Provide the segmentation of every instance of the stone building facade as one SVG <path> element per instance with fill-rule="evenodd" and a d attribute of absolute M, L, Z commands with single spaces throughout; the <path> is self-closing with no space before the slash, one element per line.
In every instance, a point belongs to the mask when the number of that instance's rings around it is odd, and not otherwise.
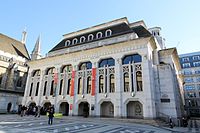
<path fill-rule="evenodd" d="M 22 102 L 22 100 L 24 93 L 27 75 L 28 68 L 26 64 L 27 60 L 29 60 L 29 56 L 27 51 L 26 49 L 25 42 L 26 32 L 23 33 L 22 41 L 18 41 L 5 35 L 1 34 L 0 35 L 0 112 L 5 113 L 3 112 L 17 111 L 18 107 Z"/>
<path fill-rule="evenodd" d="M 182 80 L 179 74 L 180 68 L 179 59 L 175 48 L 164 49 L 164 41 L 161 36 L 159 27 L 152 28 L 148 30 L 144 22 L 140 21 L 132 23 L 128 22 L 127 18 L 123 18 L 71 33 L 63 35 L 63 40 L 56 45 L 53 49 L 48 52 L 47 57 L 28 62 L 29 68 L 27 83 L 23 103 L 26 105 L 39 105 L 45 107 L 53 104 L 55 108 L 56 112 L 60 112 L 66 115 L 83 115 L 87 112 L 90 116 L 111 117 L 149 118 L 166 117 L 172 117 L 176 119 L 181 116 L 183 104 L 182 101 Z M 158 42 L 162 42 L 161 46 Z M 158 38 L 162 40 L 157 41 Z"/>

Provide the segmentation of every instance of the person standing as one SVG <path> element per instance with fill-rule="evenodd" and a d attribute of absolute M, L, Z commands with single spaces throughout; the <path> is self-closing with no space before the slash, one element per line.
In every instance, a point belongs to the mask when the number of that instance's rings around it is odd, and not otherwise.
<path fill-rule="evenodd" d="M 53 124 L 54 111 L 54 107 L 53 106 L 49 108 L 48 113 L 49 113 L 48 116 L 49 117 L 48 124 L 51 125 Z"/>

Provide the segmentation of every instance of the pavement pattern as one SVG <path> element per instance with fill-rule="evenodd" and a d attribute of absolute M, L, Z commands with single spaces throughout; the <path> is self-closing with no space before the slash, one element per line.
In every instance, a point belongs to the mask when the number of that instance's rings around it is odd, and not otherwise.
<path fill-rule="evenodd" d="M 48 125 L 48 117 L 46 116 L 41 116 L 40 118 L 32 116 L 26 116 L 22 117 L 17 115 L 0 115 L 0 133 L 161 133 L 182 132 L 195 132 L 197 133 L 196 128 L 175 128 L 171 129 L 166 127 L 162 127 L 153 123 L 149 120 L 129 120 L 123 119 L 97 118 L 88 118 L 78 117 L 64 116 L 61 118 L 54 118 L 53 124 L 52 125 Z M 137 123 L 139 122 L 140 124 Z M 198 124 L 197 122 L 196 125 Z"/>

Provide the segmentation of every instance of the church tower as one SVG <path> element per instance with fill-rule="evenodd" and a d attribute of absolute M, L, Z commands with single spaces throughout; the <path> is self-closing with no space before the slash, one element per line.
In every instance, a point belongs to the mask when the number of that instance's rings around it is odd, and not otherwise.
<path fill-rule="evenodd" d="M 42 57 L 40 51 L 40 35 L 37 40 L 34 48 L 31 55 L 31 60 L 36 60 L 41 58 Z"/>

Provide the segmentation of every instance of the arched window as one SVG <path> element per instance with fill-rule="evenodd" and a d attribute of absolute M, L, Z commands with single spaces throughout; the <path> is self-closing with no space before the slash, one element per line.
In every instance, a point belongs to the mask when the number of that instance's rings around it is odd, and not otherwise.
<path fill-rule="evenodd" d="M 47 95 L 46 94 L 47 82 L 46 80 L 44 86 L 43 96 Z"/>
<path fill-rule="evenodd" d="M 103 93 L 104 91 L 103 92 L 104 88 L 104 79 L 103 75 L 100 75 L 99 78 L 99 93 Z"/>
<path fill-rule="evenodd" d="M 61 79 L 60 82 L 60 86 L 59 95 L 63 94 L 62 93 L 63 81 L 63 79 Z"/>
<path fill-rule="evenodd" d="M 96 39 L 102 38 L 103 35 L 102 32 L 98 32 L 96 35 Z"/>
<path fill-rule="evenodd" d="M 74 38 L 72 42 L 73 44 L 77 44 L 78 43 L 78 39 L 76 38 Z"/>
<path fill-rule="evenodd" d="M 89 34 L 88 37 L 88 41 L 90 41 L 94 39 L 94 35 L 93 34 Z"/>
<path fill-rule="evenodd" d="M 143 91 L 142 80 L 142 72 L 138 71 L 136 73 L 136 77 L 137 87 L 137 91 Z"/>
<path fill-rule="evenodd" d="M 109 28 L 107 31 L 106 29 L 105 36 L 107 37 L 112 35 L 112 32 Z"/>
<path fill-rule="evenodd" d="M 91 92 L 91 77 L 88 77 L 87 80 L 87 94 L 90 94 Z"/>
<path fill-rule="evenodd" d="M 52 68 L 48 68 L 46 72 L 46 75 L 54 74 L 55 72 L 55 68 L 53 66 Z"/>
<path fill-rule="evenodd" d="M 116 92 L 115 91 L 115 78 L 114 74 L 111 74 L 110 77 L 110 93 Z"/>
<path fill-rule="evenodd" d="M 52 80 L 51 85 L 50 95 L 53 95 L 54 93 L 54 80 Z"/>
<path fill-rule="evenodd" d="M 71 85 L 71 79 L 68 79 L 68 82 L 67 93 L 69 96 Z"/>
<path fill-rule="evenodd" d="M 124 92 L 129 92 L 130 90 L 130 85 L 129 87 L 130 82 L 129 84 L 130 79 L 129 78 L 129 74 L 128 73 L 124 73 Z"/>
<path fill-rule="evenodd" d="M 86 39 L 83 35 L 80 39 L 80 43 L 85 42 Z"/>
<path fill-rule="evenodd" d="M 72 65 L 66 65 L 61 68 L 61 73 L 63 73 L 67 72 L 67 73 L 72 71 Z"/>
<path fill-rule="evenodd" d="M 138 54 L 132 54 L 134 55 L 129 55 L 124 57 L 122 60 L 122 64 L 128 64 L 134 62 L 135 63 L 142 62 L 142 57 Z"/>
<path fill-rule="evenodd" d="M 40 70 L 35 70 L 32 75 L 32 77 L 36 76 L 40 76 L 41 72 Z"/>
<path fill-rule="evenodd" d="M 81 76 L 78 80 L 78 90 L 77 94 L 82 94 L 83 86 L 83 78 Z"/>
<path fill-rule="evenodd" d="M 83 62 L 85 63 L 81 63 L 79 66 L 79 70 L 92 69 L 92 63 L 90 62 Z"/>
<path fill-rule="evenodd" d="M 33 83 L 31 83 L 30 92 L 29 91 L 29 96 L 33 95 L 32 94 Z"/>
<path fill-rule="evenodd" d="M 39 86 L 39 82 L 37 82 L 36 91 L 35 96 L 38 96 Z"/>
<path fill-rule="evenodd" d="M 70 40 L 66 40 L 68 41 L 65 41 L 65 46 L 70 46 L 71 43 Z"/>
<path fill-rule="evenodd" d="M 110 66 L 108 67 L 112 66 L 115 66 L 115 60 L 111 58 L 107 59 L 104 59 L 99 62 L 99 68 L 101 67 Z"/>

